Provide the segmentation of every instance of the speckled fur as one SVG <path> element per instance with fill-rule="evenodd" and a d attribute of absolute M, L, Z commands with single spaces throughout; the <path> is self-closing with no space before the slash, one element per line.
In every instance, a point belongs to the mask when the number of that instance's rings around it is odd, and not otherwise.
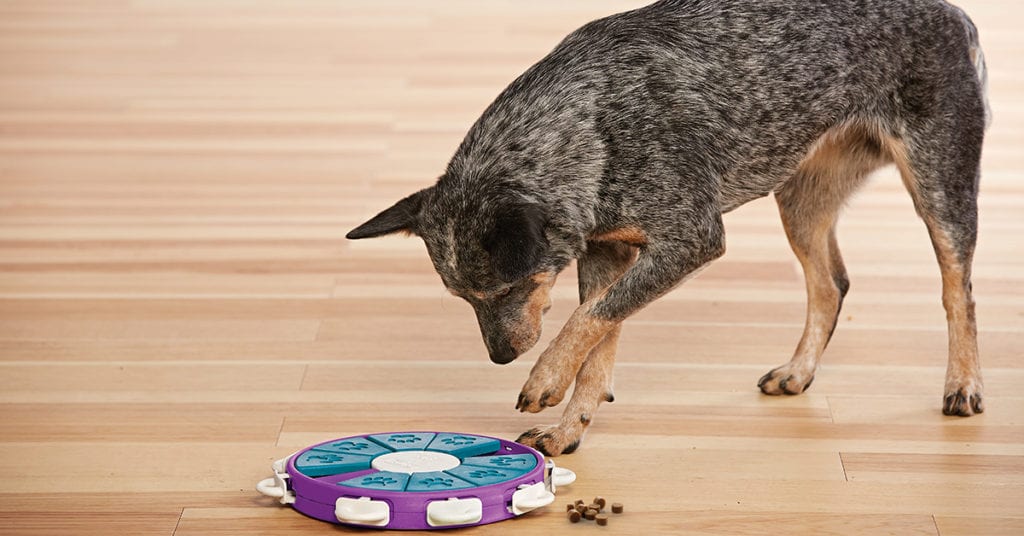
<path fill-rule="evenodd" d="M 359 239 L 403 230 L 422 237 L 445 286 L 474 305 L 492 360 L 505 364 L 537 342 L 541 325 L 533 312 L 544 299 L 542 285 L 576 259 L 593 266 L 610 266 L 590 278 L 581 269 L 581 287 L 603 278 L 600 289 L 587 293 L 560 337 L 540 356 L 517 407 L 534 412 L 559 401 L 573 378 L 587 398 L 610 397 L 610 348 L 601 342 L 628 316 L 665 293 L 725 251 L 722 213 L 776 191 L 788 234 L 808 276 L 808 328 L 793 361 L 762 379 L 762 390 L 771 394 L 800 392 L 809 385 L 848 285 L 834 236 L 835 219 L 843 201 L 873 168 L 895 161 L 930 232 L 943 273 L 944 300 L 950 320 L 951 338 L 946 413 L 965 415 L 982 410 L 969 271 L 976 237 L 980 150 L 990 114 L 985 97 L 985 66 L 975 27 L 961 10 L 941 0 L 667 0 L 589 23 L 573 33 L 502 92 L 471 128 L 438 183 L 395 204 L 348 235 Z M 553 455 L 579 442 L 581 415 L 567 413 L 563 423 L 541 441 Z M 624 266 L 622 252 L 599 246 L 602 237 L 625 237 L 634 257 Z M 585 365 L 592 359 L 606 363 L 607 374 Z M 598 402 L 587 403 L 584 409 L 589 424 Z M 607 381 L 608 390 L 590 384 Z"/>

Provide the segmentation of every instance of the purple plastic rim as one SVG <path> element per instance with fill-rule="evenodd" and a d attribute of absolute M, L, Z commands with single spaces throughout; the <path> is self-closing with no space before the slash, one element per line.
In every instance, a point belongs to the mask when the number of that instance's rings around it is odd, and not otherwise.
<path fill-rule="evenodd" d="M 342 497 L 357 499 L 363 497 L 388 502 L 390 510 L 389 524 L 382 526 L 350 525 L 369 528 L 409 530 L 425 530 L 454 528 L 492 523 L 515 517 L 510 508 L 512 496 L 519 487 L 543 482 L 545 467 L 544 456 L 534 449 L 511 441 L 472 433 L 423 431 L 398 431 L 350 436 L 326 441 L 308 447 L 291 456 L 286 469 L 291 478 L 291 485 L 296 497 L 293 507 L 298 511 L 313 518 L 333 523 L 340 523 L 335 514 L 335 502 Z M 483 486 L 447 491 L 412 492 L 376 490 L 341 486 L 338 482 L 378 472 L 372 469 L 315 478 L 301 473 L 293 464 L 302 454 L 319 446 L 356 438 L 365 438 L 370 435 L 389 435 L 404 433 L 453 433 L 496 440 L 501 445 L 495 454 L 532 454 L 537 462 L 534 468 L 521 476 L 502 482 Z M 443 501 L 451 498 L 479 498 L 482 503 L 482 517 L 480 521 L 468 524 L 438 527 L 429 525 L 426 518 L 427 504 L 433 501 Z"/>

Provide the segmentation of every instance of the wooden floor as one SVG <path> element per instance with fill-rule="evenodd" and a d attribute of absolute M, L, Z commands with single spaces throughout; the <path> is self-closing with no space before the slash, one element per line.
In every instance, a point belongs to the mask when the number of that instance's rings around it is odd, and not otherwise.
<path fill-rule="evenodd" d="M 352 434 L 413 428 L 468 431 L 512 438 L 535 424 L 555 421 L 561 407 L 540 415 L 521 415 L 512 408 L 532 362 L 574 307 L 575 275 L 562 275 L 541 345 L 509 367 L 490 365 L 470 308 L 445 293 L 418 240 L 399 237 L 351 243 L 344 232 L 401 196 L 433 182 L 476 117 L 503 87 L 571 30 L 592 18 L 642 4 L 638 1 L 414 1 L 0 0 L 0 534 L 347 534 L 277 505 L 253 491 L 273 460 L 317 441 Z M 621 342 L 614 404 L 604 406 L 580 451 L 557 460 L 580 475 L 550 509 L 465 534 L 573 534 L 599 529 L 568 524 L 561 503 L 598 494 L 626 504 L 629 513 L 612 519 L 608 534 L 1024 534 L 1024 122 L 1024 9 L 1017 0 L 963 0 L 979 27 L 988 58 L 995 121 L 985 148 L 980 239 L 973 273 L 988 411 L 968 420 L 940 414 L 946 343 L 938 270 L 923 227 L 892 169 L 882 171 L 848 209 L 839 232 L 853 287 L 811 393 L 793 398 L 762 397 L 754 385 L 762 373 L 788 359 L 803 327 L 803 281 L 769 198 L 727 215 L 729 253 L 703 274 L 628 321 Z"/>

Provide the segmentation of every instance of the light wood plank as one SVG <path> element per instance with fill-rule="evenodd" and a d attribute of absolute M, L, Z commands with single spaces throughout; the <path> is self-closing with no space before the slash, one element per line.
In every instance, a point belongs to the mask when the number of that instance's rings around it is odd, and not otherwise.
<path fill-rule="evenodd" d="M 1018 456 L 966 455 L 940 455 L 873 453 L 840 453 L 846 476 L 851 481 L 916 482 L 930 482 L 941 484 L 969 481 L 982 482 L 986 484 L 1019 486 L 1024 485 L 1024 457 Z"/>
<path fill-rule="evenodd" d="M 38 512 L 22 511 L 15 513 L 0 513 L 0 524 L 6 534 L 26 536 L 61 534 L 71 536 L 88 536 L 105 533 L 120 533 L 144 536 L 165 536 L 176 532 L 180 516 L 180 512 L 140 512 L 131 510 L 109 513 L 80 512 L 67 510 L 65 503 L 56 500 L 53 506 L 54 510 Z"/>
<path fill-rule="evenodd" d="M 0 377 L 0 388 L 7 392 L 44 390 L 53 393 L 64 391 L 163 391 L 216 390 L 220 387 L 255 390 L 281 388 L 299 388 L 306 370 L 305 366 L 298 364 L 278 364 L 268 363 L 232 365 L 213 362 L 194 362 L 167 364 L 71 364 L 51 365 L 45 364 L 3 365 L 3 373 Z"/>
<path fill-rule="evenodd" d="M 1024 533 L 1024 517 L 958 517 L 936 516 L 936 524 L 942 536 L 969 536 L 979 534 L 984 534 L 990 536 L 1014 536 Z"/>

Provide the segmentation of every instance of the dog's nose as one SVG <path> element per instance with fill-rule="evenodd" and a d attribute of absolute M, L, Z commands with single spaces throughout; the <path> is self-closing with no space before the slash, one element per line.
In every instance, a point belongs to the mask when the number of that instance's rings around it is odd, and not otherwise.
<path fill-rule="evenodd" d="M 495 352 L 490 353 L 490 360 L 500 365 L 507 365 L 513 362 L 518 357 L 515 352 L 512 352 L 510 348 L 508 352 L 493 353 Z"/>
<path fill-rule="evenodd" d="M 496 364 L 503 365 L 510 363 L 516 359 L 518 355 L 510 346 L 509 348 L 497 351 L 493 350 L 489 352 L 491 361 Z"/>

